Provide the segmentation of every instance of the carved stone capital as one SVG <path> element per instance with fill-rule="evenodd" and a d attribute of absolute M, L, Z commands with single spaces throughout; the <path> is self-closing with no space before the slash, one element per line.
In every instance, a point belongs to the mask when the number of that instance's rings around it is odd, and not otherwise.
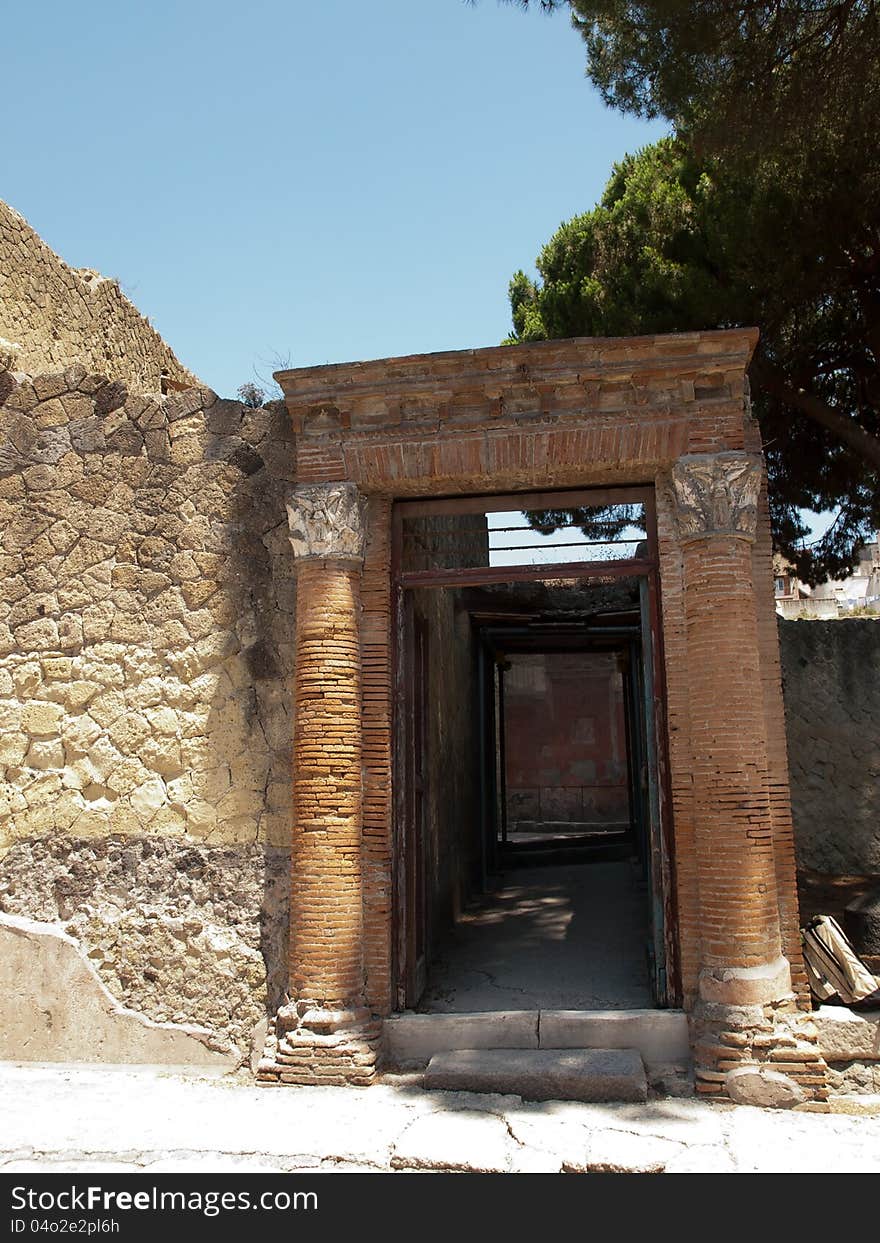
<path fill-rule="evenodd" d="M 360 563 L 364 559 L 366 538 L 366 501 L 352 482 L 297 485 L 286 501 L 289 526 L 289 537 L 296 560 L 335 560 Z"/>
<path fill-rule="evenodd" d="M 682 456 L 673 466 L 671 480 L 674 503 L 680 538 L 687 541 L 721 535 L 729 535 L 751 541 L 755 538 L 757 515 L 757 502 L 762 476 L 763 463 L 759 454 L 732 451 L 716 454 L 699 454 Z"/>

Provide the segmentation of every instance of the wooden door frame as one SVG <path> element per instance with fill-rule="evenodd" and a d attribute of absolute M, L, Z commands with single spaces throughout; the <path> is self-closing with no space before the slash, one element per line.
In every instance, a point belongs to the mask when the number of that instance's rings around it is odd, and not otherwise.
<path fill-rule="evenodd" d="M 392 894 L 392 1005 L 400 1009 L 400 990 L 407 971 L 406 902 L 401 900 L 405 881 L 406 796 L 401 724 L 406 710 L 406 595 L 413 588 L 459 587 L 500 583 L 539 581 L 551 577 L 586 579 L 636 577 L 647 578 L 647 633 L 641 641 L 651 643 L 652 699 L 656 737 L 657 824 L 654 835 L 659 845 L 659 859 L 652 858 L 652 866 L 661 891 L 666 988 L 660 1004 L 679 1006 L 682 996 L 675 887 L 674 848 L 660 593 L 660 579 L 655 499 L 653 484 L 604 488 L 561 489 L 546 491 L 393 500 L 391 513 L 392 719 Z M 402 562 L 402 525 L 405 516 L 424 517 L 446 514 L 490 513 L 514 509 L 561 508 L 615 504 L 642 503 L 645 512 L 647 556 L 615 561 L 553 563 L 530 566 L 405 571 Z"/>

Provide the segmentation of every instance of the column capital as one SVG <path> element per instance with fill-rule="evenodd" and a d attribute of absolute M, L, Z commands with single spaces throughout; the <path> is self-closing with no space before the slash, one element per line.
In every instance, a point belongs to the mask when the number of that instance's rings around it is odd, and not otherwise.
<path fill-rule="evenodd" d="M 755 538 L 757 518 L 757 501 L 762 477 L 763 461 L 759 454 L 731 451 L 714 454 L 697 454 L 681 456 L 673 465 L 671 479 L 676 517 L 681 541 L 689 541 L 723 535 L 732 536 L 752 542 Z"/>
<path fill-rule="evenodd" d="M 297 485 L 286 499 L 290 543 L 297 562 L 316 560 L 333 560 L 360 564 L 364 560 L 366 540 L 366 500 L 359 492 L 355 484 L 348 482 L 325 483 Z"/>

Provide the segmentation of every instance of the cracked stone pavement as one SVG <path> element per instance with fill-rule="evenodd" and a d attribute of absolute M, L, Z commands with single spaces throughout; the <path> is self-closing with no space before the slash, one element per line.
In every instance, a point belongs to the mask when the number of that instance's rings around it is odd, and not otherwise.
<path fill-rule="evenodd" d="M 692 1099 L 653 1100 L 644 1105 L 589 1105 L 571 1102 L 523 1102 L 520 1097 L 428 1092 L 401 1078 L 366 1089 L 324 1087 L 258 1088 L 247 1077 L 196 1077 L 159 1068 L 0 1064 L 0 1172 L 291 1172 L 428 1170 L 490 1172 L 880 1172 L 880 1114 L 858 1116 L 775 1111 L 712 1104 Z"/>

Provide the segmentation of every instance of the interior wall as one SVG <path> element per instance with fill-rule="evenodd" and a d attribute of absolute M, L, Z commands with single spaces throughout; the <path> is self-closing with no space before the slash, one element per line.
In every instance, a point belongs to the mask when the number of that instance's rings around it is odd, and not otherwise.
<path fill-rule="evenodd" d="M 623 684 L 614 653 L 554 653 L 518 654 L 509 657 L 510 667 L 505 676 L 506 761 L 508 828 L 513 831 L 549 827 L 555 824 L 601 824 L 629 821 Z"/>
<path fill-rule="evenodd" d="M 426 824 L 425 829 L 429 945 L 433 945 L 459 913 L 477 877 L 479 844 L 479 792 L 477 715 L 475 709 L 475 648 L 469 616 L 460 606 L 460 593 L 451 589 L 430 588 L 413 591 L 413 608 L 428 624 L 428 640 Z"/>

